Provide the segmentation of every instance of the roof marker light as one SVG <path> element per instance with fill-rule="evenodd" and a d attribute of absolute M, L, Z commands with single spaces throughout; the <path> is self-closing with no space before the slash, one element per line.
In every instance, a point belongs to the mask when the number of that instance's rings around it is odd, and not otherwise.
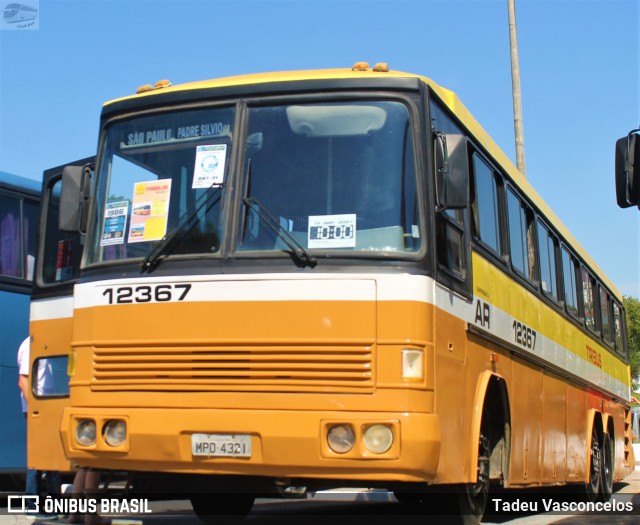
<path fill-rule="evenodd" d="M 378 72 L 389 72 L 389 67 L 388 63 L 379 62 L 381 63 L 376 63 L 373 69 L 373 71 Z"/>
<path fill-rule="evenodd" d="M 146 84 L 139 87 L 136 92 L 138 94 L 144 93 L 150 91 L 151 91 L 155 88 L 149 84 Z"/>
<path fill-rule="evenodd" d="M 369 64 L 366 62 L 357 62 L 353 65 L 352 70 L 355 71 L 367 71 L 369 68 Z"/>
<path fill-rule="evenodd" d="M 172 84 L 169 80 L 165 79 L 164 79 L 156 82 L 154 86 L 155 89 L 158 89 L 172 86 Z"/>

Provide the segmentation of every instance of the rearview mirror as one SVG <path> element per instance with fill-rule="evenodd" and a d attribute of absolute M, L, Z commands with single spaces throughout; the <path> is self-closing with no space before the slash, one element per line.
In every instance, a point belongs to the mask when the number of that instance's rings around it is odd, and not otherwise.
<path fill-rule="evenodd" d="M 635 133 L 640 131 L 640 128 L 630 132 L 627 136 L 620 139 L 616 142 L 615 165 L 616 194 L 618 206 L 624 208 L 636 205 L 640 206 L 640 141 Z"/>
<path fill-rule="evenodd" d="M 436 204 L 439 211 L 450 209 L 462 209 L 466 207 L 468 201 L 469 173 L 468 158 L 465 135 L 459 134 L 447 134 L 434 130 L 435 179 L 436 183 Z"/>
<path fill-rule="evenodd" d="M 63 169 L 62 180 L 62 188 L 60 200 L 59 227 L 61 231 L 77 233 L 85 233 L 91 187 L 92 171 L 92 165 L 76 166 L 69 165 Z"/>

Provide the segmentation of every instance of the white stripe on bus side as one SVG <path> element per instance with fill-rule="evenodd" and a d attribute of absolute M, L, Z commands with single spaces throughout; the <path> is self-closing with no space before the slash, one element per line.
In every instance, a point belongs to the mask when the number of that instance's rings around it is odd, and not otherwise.
<path fill-rule="evenodd" d="M 32 301 L 30 307 L 30 321 L 39 321 L 66 318 L 71 318 L 73 315 L 73 297 L 69 296 L 64 297 L 47 299 L 35 300 Z"/>
<path fill-rule="evenodd" d="M 473 325 L 512 346 L 516 346 L 526 355 L 535 356 L 543 361 L 565 370 L 624 399 L 628 399 L 629 386 L 609 373 L 605 362 L 601 369 L 536 329 L 534 334 L 528 332 L 526 324 L 482 298 L 477 296 L 471 301 L 438 284 L 431 277 L 415 275 L 365 274 L 351 273 L 347 274 L 327 274 L 308 276 L 284 276 L 280 274 L 265 274 L 242 277 L 235 275 L 213 276 L 190 276 L 186 279 L 159 277 L 109 280 L 76 285 L 75 300 L 70 297 L 33 301 L 31 308 L 31 320 L 42 320 L 72 317 L 74 308 L 87 308 L 109 304 L 108 288 L 112 290 L 111 301 L 116 290 L 127 288 L 192 285 L 183 300 L 193 302 L 262 301 L 411 301 L 432 304 L 463 321 Z M 490 311 L 488 319 L 482 310 L 486 304 Z M 518 329 L 525 331 L 518 343 Z M 184 289 L 180 289 L 176 296 L 182 295 Z M 569 321 L 562 321 L 571 329 Z"/>

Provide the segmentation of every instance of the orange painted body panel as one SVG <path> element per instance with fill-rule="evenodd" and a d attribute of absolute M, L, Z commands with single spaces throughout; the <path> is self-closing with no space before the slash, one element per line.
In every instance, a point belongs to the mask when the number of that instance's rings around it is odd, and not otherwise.
<path fill-rule="evenodd" d="M 477 430 L 472 429 L 473 417 L 482 410 L 484 391 L 477 388 L 484 374 L 494 374 L 506 382 L 510 405 L 511 433 L 508 486 L 552 485 L 586 481 L 588 469 L 588 446 L 592 422 L 587 411 L 596 409 L 606 416 L 610 414 L 615 426 L 615 480 L 622 480 L 632 469 L 624 458 L 624 406 L 596 392 L 551 372 L 531 361 L 516 357 L 512 352 L 486 339 L 467 332 L 466 322 L 436 308 L 436 368 L 435 385 L 436 412 L 440 417 L 440 428 L 442 439 L 436 482 L 441 483 L 475 482 L 474 471 Z M 456 338 L 450 334 L 466 334 L 466 352 L 456 352 L 457 341 L 450 350 L 448 344 Z M 492 363 L 490 357 L 491 352 L 498 356 L 497 362 Z"/>
<path fill-rule="evenodd" d="M 514 430 L 512 444 L 510 482 L 516 484 L 536 483 L 541 481 L 540 461 L 541 457 L 541 441 L 543 409 L 542 371 L 533 369 L 528 363 L 516 358 L 512 362 L 512 381 L 509 390 L 510 394 L 512 423 Z"/>
<path fill-rule="evenodd" d="M 245 342 L 252 344 L 319 342 L 324 343 L 342 342 L 346 344 L 371 345 L 375 340 L 376 321 L 375 302 L 355 302 L 333 303 L 329 310 L 324 302 L 289 302 L 278 304 L 255 302 L 137 304 L 99 307 L 75 310 L 74 348 L 79 348 L 87 344 L 104 344 L 113 345 L 137 344 L 145 346 L 175 342 L 186 345 L 212 342 L 236 345 Z"/>
<path fill-rule="evenodd" d="M 121 305 L 77 309 L 73 347 L 76 357 L 76 372 L 70 383 L 72 406 L 66 412 L 61 428 L 68 455 L 81 464 L 105 468 L 160 471 L 408 481 L 433 481 L 437 467 L 440 442 L 439 418 L 433 414 L 432 306 L 424 303 L 362 301 L 263 301 Z M 361 446 L 345 456 L 331 452 L 326 445 L 326 422 L 350 422 L 357 428 L 367 423 L 383 422 L 395 425 L 397 432 L 392 451 L 372 458 Z M 253 453 L 251 459 L 204 459 L 191 457 L 190 437 L 192 433 L 246 433 L 252 435 Z M 73 446 L 73 434 L 79 417 L 97 417 L 100 424 L 112 418 L 125 418 L 130 429 L 127 446 L 115 449 L 104 444 L 86 448 Z M 427 354 L 424 380 L 413 383 L 402 379 L 402 348 L 423 348 Z M 238 360 L 238 352 L 247 356 L 251 370 L 239 373 L 224 361 L 224 356 Z M 375 281 L 371 281 L 371 298 L 375 300 Z M 190 372 L 201 365 L 198 375 Z"/>
<path fill-rule="evenodd" d="M 475 385 L 468 383 L 468 373 L 471 368 L 465 365 L 467 356 L 466 324 L 455 317 L 440 310 L 436 310 L 435 323 L 437 327 L 436 342 L 436 370 L 435 383 L 436 413 L 442 415 L 441 431 L 443 440 L 437 478 L 438 482 L 444 483 L 470 479 L 470 471 L 466 451 L 470 451 L 469 434 L 471 426 L 471 410 Z"/>
<path fill-rule="evenodd" d="M 67 457 L 82 465 L 130 470 L 254 475 L 276 477 L 441 483 L 474 482 L 479 420 L 488 379 L 495 374 L 505 382 L 510 404 L 511 434 L 508 485 L 520 486 L 584 481 L 589 468 L 586 462 L 590 411 L 597 409 L 611 416 L 616 432 L 616 480 L 626 473 L 623 455 L 623 408 L 618 402 L 604 402 L 604 396 L 544 370 L 542 366 L 469 331 L 466 320 L 423 301 L 375 301 L 375 280 L 371 280 L 371 301 L 234 301 L 96 306 L 75 309 L 73 344 L 77 370 L 71 381 L 71 407 L 66 409 L 60 427 Z M 331 452 L 326 445 L 327 423 L 350 423 L 357 429 L 380 421 L 393 426 L 397 433 L 392 450 L 377 457 L 367 453 L 361 445 L 345 456 Z M 202 458 L 190 455 L 192 433 L 251 434 L 253 453 L 252 458 Z M 94 417 L 100 425 L 113 418 L 124 418 L 129 427 L 126 445 L 114 448 L 100 442 L 90 447 L 75 446 L 73 436 L 78 419 Z M 423 349 L 425 357 L 424 380 L 414 382 L 402 379 L 402 348 Z M 247 369 L 226 361 L 246 357 Z"/>
<path fill-rule="evenodd" d="M 74 417 L 92 416 L 101 421 L 116 417 L 126 417 L 131 435 L 128 446 L 116 451 L 99 440 L 95 446 L 83 450 L 76 447 L 69 451 L 81 463 L 104 468 L 169 472 L 223 474 L 244 474 L 283 477 L 337 478 L 360 480 L 368 479 L 422 482 L 432 480 L 436 469 L 440 439 L 437 416 L 425 414 L 407 414 L 379 412 L 366 413 L 345 411 L 283 410 L 158 409 L 129 408 L 125 409 L 75 409 L 67 411 L 62 426 L 63 437 L 68 444 L 73 427 L 72 413 Z M 344 455 L 332 453 L 322 446 L 324 439 L 322 432 L 325 422 L 344 422 L 360 423 L 379 421 L 397 421 L 402 439 L 391 452 L 373 460 L 364 461 L 359 451 Z M 212 431 L 219 433 L 243 433 L 251 435 L 253 453 L 251 459 L 193 457 L 191 453 L 191 433 Z"/>
<path fill-rule="evenodd" d="M 63 409 L 68 405 L 69 401 L 68 397 L 58 398 L 39 398 L 31 396 L 28 404 L 27 435 L 28 448 L 27 463 L 28 467 L 43 470 L 70 471 L 72 467 L 64 452 L 61 436 L 51 430 L 60 427 Z M 59 319 L 40 321 L 32 321 L 30 325 L 30 333 L 32 337 L 30 356 L 32 363 L 41 356 L 63 356 L 69 354 L 73 322 L 72 317 Z"/>
<path fill-rule="evenodd" d="M 567 438 L 567 410 L 561 407 L 566 407 L 567 387 L 566 382 L 557 375 L 547 371 L 543 371 L 543 402 L 542 409 L 545 416 L 542 425 L 541 461 L 542 465 L 542 483 L 563 483 L 567 478 L 566 466 L 567 462 L 566 450 Z"/>

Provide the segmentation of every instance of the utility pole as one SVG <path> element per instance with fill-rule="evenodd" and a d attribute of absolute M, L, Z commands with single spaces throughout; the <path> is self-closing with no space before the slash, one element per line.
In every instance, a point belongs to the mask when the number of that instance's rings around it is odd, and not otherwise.
<path fill-rule="evenodd" d="M 516 162 L 518 170 L 526 177 L 525 159 L 524 150 L 524 139 L 522 113 L 522 107 L 520 81 L 520 77 L 516 31 L 515 10 L 514 0 L 508 0 L 508 9 L 511 64 L 512 86 L 514 117 L 515 145 L 516 149 Z"/>

